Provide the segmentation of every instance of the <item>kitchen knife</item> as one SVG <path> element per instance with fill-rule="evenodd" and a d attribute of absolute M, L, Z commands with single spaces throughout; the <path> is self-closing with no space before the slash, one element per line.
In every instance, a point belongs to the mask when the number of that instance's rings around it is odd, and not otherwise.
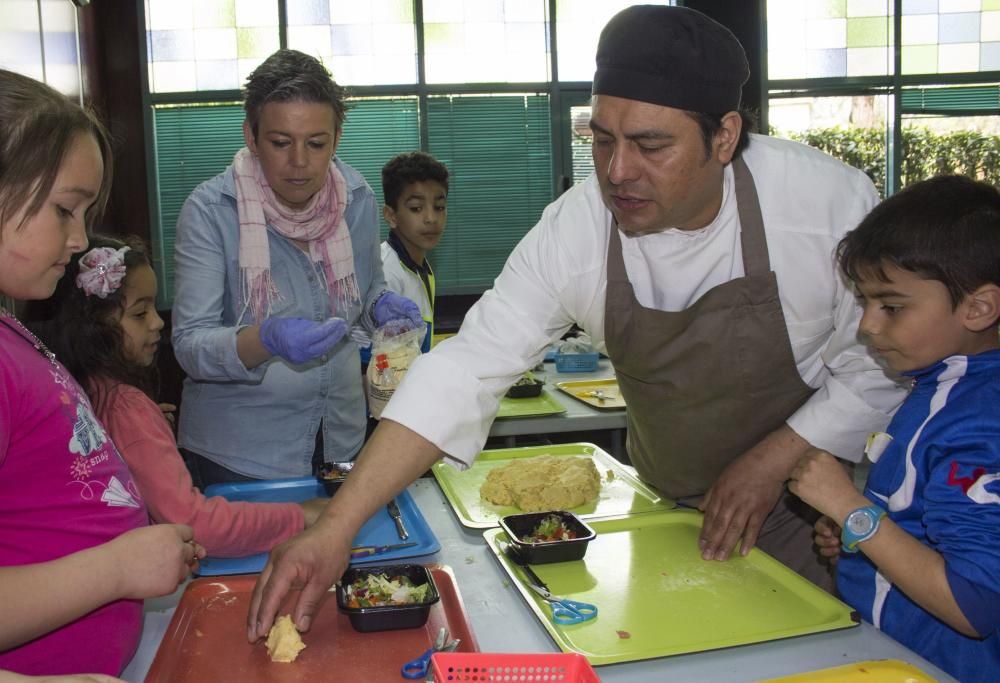
<path fill-rule="evenodd" d="M 395 498 L 387 504 L 387 512 L 394 521 L 399 538 L 405 541 L 409 535 L 404 525 L 400 511 Z"/>
<path fill-rule="evenodd" d="M 356 559 L 363 558 L 378 554 L 409 547 L 416 546 L 417 542 L 409 542 L 397 544 L 376 546 L 365 546 L 353 547 L 351 550 L 351 558 Z"/>

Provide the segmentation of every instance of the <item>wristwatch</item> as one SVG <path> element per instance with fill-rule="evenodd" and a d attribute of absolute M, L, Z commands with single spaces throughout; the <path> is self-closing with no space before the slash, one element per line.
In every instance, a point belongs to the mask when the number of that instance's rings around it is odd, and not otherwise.
<path fill-rule="evenodd" d="M 848 514 L 842 526 L 842 551 L 849 553 L 857 553 L 857 544 L 867 540 L 874 536 L 878 529 L 880 520 L 887 515 L 885 510 L 875 505 L 871 505 L 858 508 Z"/>

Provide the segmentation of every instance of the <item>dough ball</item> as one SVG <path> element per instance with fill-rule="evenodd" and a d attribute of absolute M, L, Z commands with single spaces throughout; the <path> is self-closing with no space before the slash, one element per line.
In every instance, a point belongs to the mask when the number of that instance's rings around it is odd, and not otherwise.
<path fill-rule="evenodd" d="M 266 644 L 270 658 L 274 662 L 290 663 L 294 661 L 298 655 L 306 646 L 302 640 L 290 616 L 285 615 L 278 618 L 269 631 Z"/>

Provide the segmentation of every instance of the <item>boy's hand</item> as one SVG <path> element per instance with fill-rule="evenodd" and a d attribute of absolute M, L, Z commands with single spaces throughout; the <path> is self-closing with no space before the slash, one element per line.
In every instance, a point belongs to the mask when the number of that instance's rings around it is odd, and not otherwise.
<path fill-rule="evenodd" d="M 823 516 L 818 519 L 814 525 L 814 542 L 820 555 L 828 560 L 831 565 L 835 565 L 839 558 L 841 547 L 841 536 L 842 528 L 833 520 L 827 516 Z"/>
<path fill-rule="evenodd" d="M 834 520 L 842 520 L 853 510 L 870 502 L 859 492 L 838 459 L 829 453 L 818 449 L 812 449 L 802 456 L 792 471 L 788 483 L 789 490 L 815 509 Z"/>

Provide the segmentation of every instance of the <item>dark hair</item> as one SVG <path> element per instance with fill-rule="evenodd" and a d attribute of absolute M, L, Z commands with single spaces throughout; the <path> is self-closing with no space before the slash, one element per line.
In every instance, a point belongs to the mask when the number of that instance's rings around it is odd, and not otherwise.
<path fill-rule="evenodd" d="M 301 102 L 329 104 L 333 109 L 338 127 L 342 126 L 346 117 L 347 105 L 347 91 L 333 80 L 330 72 L 316 59 L 304 53 L 289 49 L 281 49 L 271 55 L 248 76 L 244 90 L 244 106 L 246 117 L 255 139 L 258 132 L 258 122 L 264 106 L 272 102 Z"/>
<path fill-rule="evenodd" d="M 124 311 L 124 284 L 105 298 L 87 294 L 75 284 L 81 258 L 93 248 L 108 247 L 115 249 L 130 246 L 124 257 L 127 278 L 132 267 L 151 265 L 144 243 L 138 237 L 130 236 L 123 241 L 103 235 L 92 235 L 90 239 L 90 248 L 85 252 L 74 254 L 52 297 L 46 300 L 28 302 L 24 313 L 28 325 L 45 343 L 88 394 L 95 408 L 100 412 L 100 407 L 107 397 L 102 396 L 94 380 L 100 378 L 135 386 L 155 401 L 160 387 L 156 364 L 146 367 L 129 359 L 126 353 L 124 335 L 119 320 Z"/>
<path fill-rule="evenodd" d="M 449 187 L 448 181 L 449 173 L 445 165 L 429 154 L 421 151 L 414 151 L 397 155 L 383 166 L 381 174 L 385 206 L 395 208 L 406 186 L 412 183 L 424 181 L 435 181 L 442 184 L 447 194 Z"/>
<path fill-rule="evenodd" d="M 953 306 L 957 307 L 965 296 L 987 283 L 1000 284 L 1000 191 L 991 185 L 963 176 L 939 176 L 912 184 L 881 202 L 838 244 L 837 257 L 841 270 L 855 283 L 865 274 L 887 281 L 886 266 L 892 266 L 912 272 L 923 278 L 942 282 L 948 290 Z"/>
<path fill-rule="evenodd" d="M 715 136 L 721 128 L 722 119 L 725 114 L 711 114 L 684 110 L 686 114 L 697 122 L 701 130 L 707 159 L 712 156 L 712 146 Z M 749 144 L 749 136 L 751 132 L 756 132 L 758 119 L 755 113 L 747 109 L 742 108 L 737 111 L 742 120 L 741 132 L 732 158 L 738 158 Z"/>
<path fill-rule="evenodd" d="M 26 209 L 20 225 L 38 213 L 50 192 L 65 156 L 79 134 L 88 134 L 94 137 L 100 149 L 104 167 L 99 194 L 86 215 L 87 225 L 92 228 L 103 213 L 111 186 L 113 157 L 108 133 L 95 115 L 47 85 L 22 75 L 0 69 L 0 224 L 5 223 L 21 210 Z"/>

